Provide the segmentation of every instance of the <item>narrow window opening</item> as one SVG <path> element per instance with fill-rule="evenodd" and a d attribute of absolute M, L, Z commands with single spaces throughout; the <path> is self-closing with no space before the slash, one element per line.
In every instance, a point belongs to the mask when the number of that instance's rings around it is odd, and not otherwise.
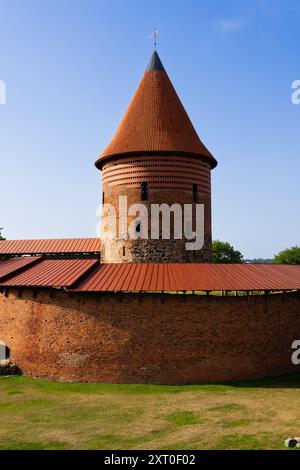
<path fill-rule="evenodd" d="M 193 202 L 197 202 L 198 190 L 197 184 L 193 184 Z"/>
<path fill-rule="evenodd" d="M 125 246 L 123 246 L 123 257 L 125 257 L 126 251 Z"/>
<path fill-rule="evenodd" d="M 10 349 L 5 343 L 1 341 L 0 344 L 0 364 L 9 360 L 10 356 Z"/>
<path fill-rule="evenodd" d="M 148 183 L 146 182 L 142 182 L 141 187 L 141 200 L 144 201 L 148 200 L 149 196 Z"/>
<path fill-rule="evenodd" d="M 102 192 L 102 202 L 103 206 L 105 202 L 105 194 L 106 193 Z"/>

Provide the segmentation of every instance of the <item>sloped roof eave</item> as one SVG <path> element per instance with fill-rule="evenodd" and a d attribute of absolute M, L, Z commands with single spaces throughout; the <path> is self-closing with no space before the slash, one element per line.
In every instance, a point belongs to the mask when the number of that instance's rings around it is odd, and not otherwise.
<path fill-rule="evenodd" d="M 187 156 L 195 158 L 199 158 L 208 162 L 212 169 L 217 168 L 218 162 L 208 150 L 207 153 L 203 153 L 191 152 L 169 149 L 171 150 L 132 150 L 124 152 L 101 155 L 97 159 L 94 164 L 98 170 L 102 170 L 103 164 L 109 161 L 129 156 L 134 156 L 141 155 L 145 156 L 160 155 L 174 155 Z"/>

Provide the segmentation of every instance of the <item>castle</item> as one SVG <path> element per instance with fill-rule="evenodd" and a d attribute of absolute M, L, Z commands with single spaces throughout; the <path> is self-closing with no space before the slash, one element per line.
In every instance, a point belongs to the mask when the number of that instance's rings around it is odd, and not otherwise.
<path fill-rule="evenodd" d="M 103 219 L 115 211 L 116 226 L 124 225 L 124 215 L 120 210 L 120 199 L 136 209 L 126 217 L 126 225 L 133 224 L 136 236 L 130 237 L 118 229 L 112 237 L 104 235 L 101 239 L 10 240 L 0 242 L 0 351 L 3 364 L 13 363 L 22 374 L 68 381 L 124 383 L 190 384 L 245 379 L 296 372 L 298 368 L 291 361 L 293 341 L 300 338 L 300 267 L 267 265 L 219 265 L 211 263 L 211 171 L 218 163 L 198 136 L 156 52 L 154 52 L 140 84 L 112 141 L 96 161 L 96 166 L 102 173 L 102 187 Z M 178 236 L 176 223 L 183 227 L 182 214 L 188 206 L 193 216 L 201 207 L 203 239 L 200 249 L 188 250 L 186 245 L 192 241 L 185 230 Z M 148 210 L 153 205 L 171 207 L 169 237 L 159 229 L 153 238 L 153 221 Z M 146 216 L 139 219 L 144 207 Z M 146 229 L 143 237 L 144 221 Z"/>

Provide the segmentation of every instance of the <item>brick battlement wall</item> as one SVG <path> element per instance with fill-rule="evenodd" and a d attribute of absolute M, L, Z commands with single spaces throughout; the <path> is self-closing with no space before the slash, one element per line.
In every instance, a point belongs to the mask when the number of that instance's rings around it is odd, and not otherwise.
<path fill-rule="evenodd" d="M 27 375 L 70 381 L 117 383 L 187 384 L 246 379 L 288 373 L 299 372 L 299 366 L 294 366 L 291 361 L 293 340 L 300 339 L 300 294 L 275 295 L 266 297 L 230 297 L 207 297 L 187 295 L 131 294 L 71 294 L 61 291 L 23 289 L 0 294 L 0 339 L 10 348 L 12 361 Z"/>

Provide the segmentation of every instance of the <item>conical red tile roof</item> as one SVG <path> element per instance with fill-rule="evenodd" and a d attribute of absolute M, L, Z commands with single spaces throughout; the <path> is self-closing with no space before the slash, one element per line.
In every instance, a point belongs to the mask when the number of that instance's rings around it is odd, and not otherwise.
<path fill-rule="evenodd" d="M 218 163 L 201 141 L 194 128 L 156 52 L 154 52 L 142 79 L 116 132 L 111 142 L 96 162 L 96 166 L 101 169 L 103 160 L 116 155 L 153 152 L 189 153 L 207 158 L 210 162 L 213 169 Z"/>

